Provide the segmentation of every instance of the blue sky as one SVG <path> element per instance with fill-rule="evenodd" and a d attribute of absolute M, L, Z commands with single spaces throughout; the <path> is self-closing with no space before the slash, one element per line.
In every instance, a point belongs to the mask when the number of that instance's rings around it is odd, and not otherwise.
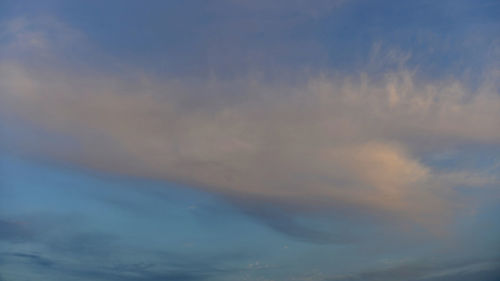
<path fill-rule="evenodd" d="M 23 280 L 326 280 L 426 280 L 430 281 L 497 280 L 500 275 L 500 178 L 500 4 L 493 0 L 422 1 L 306 0 L 129 1 L 8 1 L 0 1 L 0 281 Z"/>

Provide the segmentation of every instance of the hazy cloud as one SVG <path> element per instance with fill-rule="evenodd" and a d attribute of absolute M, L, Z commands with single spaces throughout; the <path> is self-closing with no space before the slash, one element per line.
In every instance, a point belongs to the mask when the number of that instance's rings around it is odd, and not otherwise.
<path fill-rule="evenodd" d="M 448 213 L 450 205 L 444 195 L 463 180 L 461 174 L 444 174 L 422 162 L 419 157 L 455 144 L 471 143 L 500 144 L 500 97 L 498 91 L 498 70 L 492 68 L 479 87 L 472 89 L 454 77 L 441 81 L 424 81 L 416 72 L 401 65 L 376 76 L 365 74 L 336 75 L 325 72 L 304 74 L 297 83 L 284 79 L 271 83 L 250 75 L 239 79 L 227 80 L 181 77 L 164 80 L 153 74 L 128 68 L 118 74 L 78 64 L 69 63 L 53 50 L 62 46 L 59 40 L 72 45 L 84 46 L 85 42 L 71 35 L 74 31 L 58 22 L 54 24 L 58 34 L 54 40 L 49 36 L 52 24 L 46 26 L 15 20 L 6 24 L 2 33 L 10 39 L 2 51 L 7 55 L 0 62 L 0 81 L 2 118 L 29 128 L 38 128 L 45 135 L 66 137 L 57 141 L 49 137 L 41 137 L 37 142 L 14 144 L 13 140 L 5 142 L 14 150 L 35 153 L 99 170 L 136 176 L 184 182 L 234 197 L 246 197 L 276 202 L 291 202 L 305 208 L 338 205 L 360 207 L 415 221 L 434 222 Z M 30 55 L 29 61 L 15 56 L 19 49 Z M 395 60 L 406 59 L 396 55 Z M 16 138 L 14 133 L 6 138 Z M 483 183 L 475 178 L 473 183 Z"/>

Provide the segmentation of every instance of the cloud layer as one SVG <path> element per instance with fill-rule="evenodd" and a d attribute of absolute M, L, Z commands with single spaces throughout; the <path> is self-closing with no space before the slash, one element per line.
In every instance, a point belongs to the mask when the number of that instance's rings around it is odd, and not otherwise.
<path fill-rule="evenodd" d="M 347 75 L 328 72 L 298 73 L 270 82 L 256 74 L 233 79 L 182 77 L 164 79 L 159 76 L 125 66 L 119 71 L 106 71 L 64 58 L 73 49 L 90 47 L 75 31 L 57 21 L 31 22 L 24 19 L 17 19 L 4 25 L 2 36 L 9 39 L 1 51 L 5 55 L 0 62 L 0 87 L 3 119 L 18 124 L 39 138 L 35 141 L 14 144 L 17 132 L 7 131 L 4 146 L 17 151 L 33 153 L 98 170 L 134 176 L 182 182 L 221 193 L 229 197 L 287 203 L 303 208 L 353 207 L 427 223 L 446 215 L 452 205 L 446 197 L 455 185 L 467 185 L 467 179 L 479 176 L 468 171 L 443 172 L 422 162 L 422 158 L 455 146 L 473 143 L 499 145 L 500 139 L 500 100 L 497 68 L 493 67 L 482 78 L 479 87 L 470 87 L 456 78 L 434 81 L 423 80 L 416 71 L 405 66 L 405 57 L 396 52 L 375 52 L 367 69 L 377 63 L 378 56 L 394 61 L 396 66 L 377 74 L 361 71 Z M 487 181 L 480 178 L 486 185 L 497 180 L 487 174 Z"/>

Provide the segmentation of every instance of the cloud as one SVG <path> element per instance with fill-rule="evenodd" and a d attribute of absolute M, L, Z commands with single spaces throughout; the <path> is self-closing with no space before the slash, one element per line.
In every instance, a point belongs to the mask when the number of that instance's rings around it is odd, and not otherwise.
<path fill-rule="evenodd" d="M 265 202 L 251 202 L 239 199 L 240 200 L 232 200 L 242 211 L 246 215 L 269 227 L 273 230 L 285 235 L 297 241 L 319 244 L 346 244 L 354 242 L 356 238 L 352 234 L 345 230 L 341 231 L 337 229 L 333 230 L 329 228 L 325 229 L 322 229 L 315 225 L 308 224 L 298 219 L 298 214 L 289 208 L 285 208 L 282 206 L 269 204 Z"/>
<path fill-rule="evenodd" d="M 41 267 L 52 267 L 53 263 L 52 261 L 46 258 L 39 255 L 34 254 L 18 253 L 1 253 L 0 255 L 4 257 L 19 258 L 24 260 L 28 262 L 26 263 L 34 264 Z"/>
<path fill-rule="evenodd" d="M 191 264 L 187 264 L 183 267 L 163 264 L 127 263 L 117 263 L 115 262 L 111 265 L 102 265 L 90 263 L 74 263 L 63 260 L 51 259 L 39 254 L 30 254 L 19 252 L 14 252 L 10 253 L 0 253 L 2 260 L 2 265 L 8 264 L 10 267 L 4 267 L 6 276 L 26 278 L 31 278 L 35 276 L 43 280 L 60 276 L 70 277 L 76 280 L 86 280 L 90 279 L 95 280 L 149 280 L 153 281 L 158 280 L 213 280 L 213 275 L 222 276 L 225 272 L 222 270 L 218 270 L 210 265 L 202 265 L 198 263 Z M 23 270 L 14 274 L 11 270 L 19 267 Z M 80 257 L 75 256 L 70 258 L 78 259 Z"/>
<path fill-rule="evenodd" d="M 436 281 L 459 280 L 496 280 L 500 274 L 500 264 L 498 260 L 494 259 L 490 260 L 462 261 L 461 262 L 453 261 L 429 263 L 430 262 L 409 262 L 383 269 L 368 271 L 350 275 L 334 277 L 326 280 L 367 280 L 371 281 L 382 280 L 421 280 Z"/>
<path fill-rule="evenodd" d="M 438 170 L 421 162 L 421 156 L 455 145 L 467 143 L 500 145 L 500 97 L 498 91 L 498 69 L 492 69 L 479 87 L 472 89 L 455 77 L 440 81 L 427 81 L 419 78 L 418 73 L 403 66 L 372 76 L 366 73 L 344 75 L 322 72 L 303 74 L 296 83 L 283 78 L 272 82 L 250 75 L 229 80 L 210 78 L 180 77 L 168 79 L 129 67 L 116 73 L 61 58 L 59 39 L 50 40 L 45 27 L 38 29 L 36 24 L 18 24 L 9 22 L 3 34 L 12 37 L 15 43 L 4 46 L 5 58 L 0 61 L 0 84 L 3 126 L 13 126 L 37 132 L 38 140 L 15 143 L 16 133 L 6 134 L 4 146 L 16 151 L 38 155 L 106 172 L 181 182 L 236 198 L 249 198 L 271 202 L 286 202 L 305 209 L 342 206 L 420 222 L 433 223 L 448 214 L 450 205 L 445 196 L 457 182 L 456 175 L 451 181 Z M 65 44 L 85 46 L 77 37 L 70 36 L 74 31 L 58 22 L 57 29 L 62 31 Z M 15 55 L 18 46 L 31 56 L 29 60 Z M 31 43 L 43 42 L 43 56 L 38 43 Z M 33 31 L 23 26 L 35 26 Z"/>
<path fill-rule="evenodd" d="M 248 270 L 237 264 L 245 264 L 250 255 L 248 251 L 242 252 L 235 250 L 226 251 L 219 249 L 216 254 L 199 251 L 194 252 L 165 249 L 156 245 L 147 246 L 158 242 L 151 242 L 149 234 L 147 239 L 134 236 L 133 242 L 123 238 L 127 236 L 112 227 L 106 233 L 95 229 L 95 218 L 90 220 L 86 216 L 75 218 L 70 215 L 62 217 L 44 214 L 38 214 L 31 222 L 31 229 L 34 234 L 24 239 L 20 243 L 7 237 L 0 236 L 0 270 L 6 280 L 30 279 L 49 280 L 60 278 L 78 280 L 220 280 L 231 274 Z M 4 229 L 5 224 L 0 224 L 0 230 Z M 164 220 L 156 222 L 160 225 Z"/>

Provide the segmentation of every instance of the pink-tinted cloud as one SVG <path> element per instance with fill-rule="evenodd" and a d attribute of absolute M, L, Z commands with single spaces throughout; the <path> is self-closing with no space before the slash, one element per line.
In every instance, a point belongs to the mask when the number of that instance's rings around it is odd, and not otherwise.
<path fill-rule="evenodd" d="M 249 76 L 232 80 L 205 79 L 185 77 L 166 79 L 130 68 L 118 74 L 91 67 L 76 70 L 75 65 L 66 66 L 55 50 L 54 44 L 42 29 L 29 30 L 13 21 L 4 32 L 14 39 L 4 47 L 3 53 L 10 54 L 20 51 L 29 54 L 30 60 L 8 55 L 0 61 L 0 86 L 3 117 L 11 121 L 28 123 L 49 132 L 71 137 L 76 143 L 71 149 L 60 148 L 59 144 L 41 140 L 18 145 L 16 149 L 34 151 L 56 159 L 108 172 L 183 182 L 232 196 L 291 202 L 303 206 L 325 206 L 341 204 L 350 207 L 391 214 L 398 217 L 432 224 L 447 215 L 452 204 L 445 196 L 457 182 L 461 184 L 466 170 L 443 174 L 422 162 L 418 155 L 443 149 L 452 143 L 500 143 L 500 98 L 497 85 L 498 71 L 493 70 L 478 89 L 473 91 L 456 79 L 451 78 L 443 81 L 424 81 L 404 66 L 376 77 L 367 74 L 337 75 L 326 73 L 304 75 L 300 83 L 279 82 L 271 83 Z M 82 46 L 81 39 L 68 35 L 72 30 L 57 23 L 65 42 Z"/>

